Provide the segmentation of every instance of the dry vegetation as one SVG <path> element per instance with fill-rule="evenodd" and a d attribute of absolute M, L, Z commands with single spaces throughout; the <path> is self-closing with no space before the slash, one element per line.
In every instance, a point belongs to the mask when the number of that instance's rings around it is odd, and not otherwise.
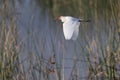
<path fill-rule="evenodd" d="M 89 80 L 119 80 L 120 78 L 120 27 L 120 1 L 118 0 L 65 0 L 45 0 L 43 1 L 39 0 L 40 5 L 42 1 L 43 6 L 47 6 L 48 9 L 49 7 L 49 11 L 52 12 L 54 16 L 57 16 L 61 14 L 65 14 L 69 13 L 69 15 L 74 15 L 74 12 L 76 12 L 76 16 L 88 18 L 89 17 L 91 18 L 94 26 L 96 26 L 95 28 L 97 33 L 91 42 L 85 35 L 86 42 L 87 44 L 85 48 L 87 49 L 86 55 L 86 59 L 88 64 L 89 69 L 88 72 L 86 79 Z M 14 5 L 7 0 L 1 0 L 0 7 L 0 35 L 0 80 L 41 80 L 39 79 L 45 80 L 49 80 L 51 79 L 49 75 L 50 74 L 55 75 L 54 79 L 57 80 L 61 80 L 61 73 L 60 69 L 56 69 L 58 65 L 55 60 L 55 55 L 51 56 L 49 60 L 50 61 L 45 60 L 43 54 L 39 55 L 34 53 L 34 50 L 24 61 L 20 56 L 23 49 L 24 45 L 20 39 L 19 41 L 18 29 L 17 31 L 16 15 L 14 7 Z M 104 32 L 107 36 L 107 41 L 106 46 L 103 46 L 104 42 L 102 41 L 101 36 L 99 33 L 99 29 L 96 27 L 100 24 L 99 20 L 102 15 L 106 24 L 106 25 L 104 24 L 101 26 L 104 27 L 108 25 L 110 26 L 108 32 Z M 40 39 L 42 44 L 40 50 L 41 48 L 41 53 L 44 53 L 44 40 Z M 29 67 L 27 69 L 29 70 L 24 70 L 26 69 L 23 63 L 27 59 Z M 80 80 L 79 75 L 77 75 L 78 77 L 77 78 L 73 76 L 73 80 Z M 73 67 L 73 71 L 75 71 L 75 67 Z M 52 67 L 48 68 L 48 66 L 49 65 Z M 67 13 L 65 10 L 67 9 Z M 66 9 L 62 9 L 65 8 L 67 8 Z"/>

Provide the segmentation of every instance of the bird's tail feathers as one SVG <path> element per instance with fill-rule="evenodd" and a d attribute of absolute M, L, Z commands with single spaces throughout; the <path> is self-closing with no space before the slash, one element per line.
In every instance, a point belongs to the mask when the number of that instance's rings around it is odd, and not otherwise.
<path fill-rule="evenodd" d="M 89 20 L 79 19 L 79 22 L 90 22 L 92 20 Z"/>

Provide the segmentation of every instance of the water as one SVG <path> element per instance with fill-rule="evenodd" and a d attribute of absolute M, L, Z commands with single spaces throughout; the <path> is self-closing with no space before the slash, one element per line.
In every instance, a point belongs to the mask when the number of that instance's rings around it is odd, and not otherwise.
<path fill-rule="evenodd" d="M 100 34 L 102 43 L 104 44 L 105 42 L 105 45 L 102 45 L 106 47 L 106 46 L 108 35 L 104 30 L 108 30 L 104 28 L 100 25 L 99 24 L 100 28 L 96 28 L 94 25 L 93 21 L 90 23 L 82 23 L 80 27 L 80 32 L 77 41 L 67 40 L 64 39 L 62 28 L 62 23 L 58 21 L 54 21 L 54 17 L 52 15 L 47 9 L 42 7 L 41 5 L 37 4 L 37 1 L 35 0 L 24 0 L 20 2 L 16 0 L 15 3 L 16 11 L 20 14 L 18 15 L 17 16 L 17 21 L 19 36 L 22 41 L 22 43 L 25 45 L 21 45 L 24 47 L 21 49 L 21 53 L 20 55 L 22 60 L 24 60 L 23 64 L 24 64 L 26 73 L 29 71 L 27 71 L 30 65 L 35 65 L 38 59 L 36 59 L 41 57 L 39 56 L 43 56 L 43 63 L 48 63 L 50 57 L 54 55 L 55 54 L 57 65 L 58 67 L 56 68 L 60 69 L 61 75 L 62 77 L 64 72 L 65 79 L 63 80 L 67 80 L 69 79 L 71 75 L 71 71 L 73 70 L 73 67 L 76 67 L 76 70 L 74 74 L 77 73 L 77 76 L 82 79 L 82 78 L 84 79 L 87 75 L 88 68 L 87 63 L 85 58 L 87 51 L 86 52 L 86 47 L 87 43 L 90 44 L 91 44 L 92 40 L 97 38 L 96 37 L 97 29 L 99 29 L 101 33 Z M 28 59 L 32 59 L 31 62 L 32 63 L 29 63 Z M 104 22 L 101 22 L 101 24 L 104 24 Z M 77 60 L 77 62 L 73 62 L 76 60 Z M 86 44 L 86 40 L 87 38 L 87 42 Z M 50 75 L 53 76 L 54 78 L 54 75 Z M 101 21 L 103 21 L 102 19 Z M 64 71 L 62 70 L 64 69 Z M 105 36 L 102 36 L 103 35 Z M 64 65 L 64 68 L 63 67 Z"/>

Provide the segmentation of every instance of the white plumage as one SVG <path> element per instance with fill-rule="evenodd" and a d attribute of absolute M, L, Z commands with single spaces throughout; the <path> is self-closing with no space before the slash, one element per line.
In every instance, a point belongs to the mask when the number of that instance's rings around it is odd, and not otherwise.
<path fill-rule="evenodd" d="M 80 22 L 84 21 L 85 22 L 89 22 L 84 20 L 83 20 L 69 16 L 60 16 L 59 18 L 63 23 L 63 31 L 65 39 L 68 40 L 73 39 L 71 40 L 76 40 L 78 36 L 79 32 L 79 30 Z"/>

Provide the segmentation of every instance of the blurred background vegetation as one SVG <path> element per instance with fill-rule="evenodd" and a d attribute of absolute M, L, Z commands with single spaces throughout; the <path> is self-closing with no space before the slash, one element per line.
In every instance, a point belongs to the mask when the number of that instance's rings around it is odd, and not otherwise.
<path fill-rule="evenodd" d="M 54 31 L 54 38 L 49 32 L 48 34 L 43 31 L 43 34 L 37 32 L 33 32 L 35 27 L 34 22 L 34 13 L 35 15 L 34 11 L 28 20 L 30 20 L 30 22 L 24 22 L 28 25 L 24 25 L 24 29 L 28 26 L 26 31 L 27 35 L 22 34 L 22 38 L 20 34 L 21 33 L 25 33 L 20 30 L 21 25 L 19 25 L 20 22 L 18 16 L 22 14 L 22 11 L 20 14 L 18 9 L 23 10 L 23 13 L 28 10 L 24 7 L 30 4 L 35 3 L 41 8 L 32 8 L 37 10 L 41 9 L 48 12 L 47 13 L 48 17 L 45 16 L 46 20 L 42 19 L 41 18 L 40 24 L 48 24 L 52 26 L 55 24 L 53 19 L 61 15 L 73 16 L 76 17 L 80 18 L 91 19 L 91 23 L 87 24 L 83 24 L 81 25 L 85 27 L 80 27 L 81 30 L 79 35 L 83 37 L 76 41 L 78 46 L 73 46 L 74 49 L 75 47 L 75 52 L 73 49 L 73 54 L 75 55 L 73 58 L 73 63 L 74 63 L 69 77 L 67 78 L 70 80 L 119 80 L 120 78 L 120 1 L 118 0 L 37 0 L 31 1 L 31 3 L 26 4 L 22 6 L 25 2 L 29 2 L 29 0 L 0 0 L 0 80 L 66 80 L 65 77 L 64 72 L 65 67 L 64 66 L 65 56 L 64 56 L 67 52 L 66 48 L 65 47 L 67 42 L 70 44 L 75 42 L 64 41 L 66 40 L 60 36 L 58 36 L 60 31 L 59 30 L 61 28 L 55 28 L 56 34 Z M 85 61 L 81 61 L 81 62 L 85 62 L 87 65 L 87 72 L 85 76 L 81 77 L 80 73 L 83 73 L 79 71 L 78 70 L 83 67 L 77 67 L 77 65 L 81 65 L 82 64 L 76 62 L 81 58 L 77 55 L 77 48 L 78 50 L 79 55 L 81 55 L 81 53 L 85 54 Z M 58 63 L 57 59 L 58 61 L 58 57 L 55 56 L 59 53 L 63 53 L 62 57 Z M 52 51 L 48 59 L 45 59 L 45 53 L 47 56 L 50 51 Z M 44 38 L 40 36 L 40 34 L 46 36 L 46 33 L 49 37 L 48 38 Z M 44 28 L 46 26 L 37 28 L 38 30 Z M 28 9 L 32 10 L 33 9 L 29 6 Z M 26 16 L 30 14 L 30 12 L 29 11 L 26 15 Z M 46 45 L 48 50 L 49 49 L 51 50 L 46 51 Z M 38 19 L 35 23 L 39 23 Z M 47 45 L 52 44 L 52 47 Z M 25 17 L 21 19 L 24 21 Z M 58 43 L 62 45 L 59 47 Z M 56 52 L 56 46 L 58 50 Z M 52 22 L 47 22 L 47 20 Z M 86 26 L 90 26 L 89 28 Z M 47 30 L 49 29 L 47 26 Z M 92 31 L 89 30 L 92 29 Z"/>
<path fill-rule="evenodd" d="M 111 16 L 112 12 L 116 15 L 117 15 L 118 7 L 118 0 L 99 0 L 101 1 L 95 0 L 48 0 L 46 1 L 38 0 L 39 5 L 40 4 L 45 8 L 46 8 L 54 14 L 54 16 L 65 15 L 69 15 L 79 17 L 84 17 L 82 16 L 87 17 L 92 17 L 96 15 L 99 15 L 99 17 L 102 16 L 104 16 L 105 19 L 107 16 L 111 17 L 110 14 Z"/>

